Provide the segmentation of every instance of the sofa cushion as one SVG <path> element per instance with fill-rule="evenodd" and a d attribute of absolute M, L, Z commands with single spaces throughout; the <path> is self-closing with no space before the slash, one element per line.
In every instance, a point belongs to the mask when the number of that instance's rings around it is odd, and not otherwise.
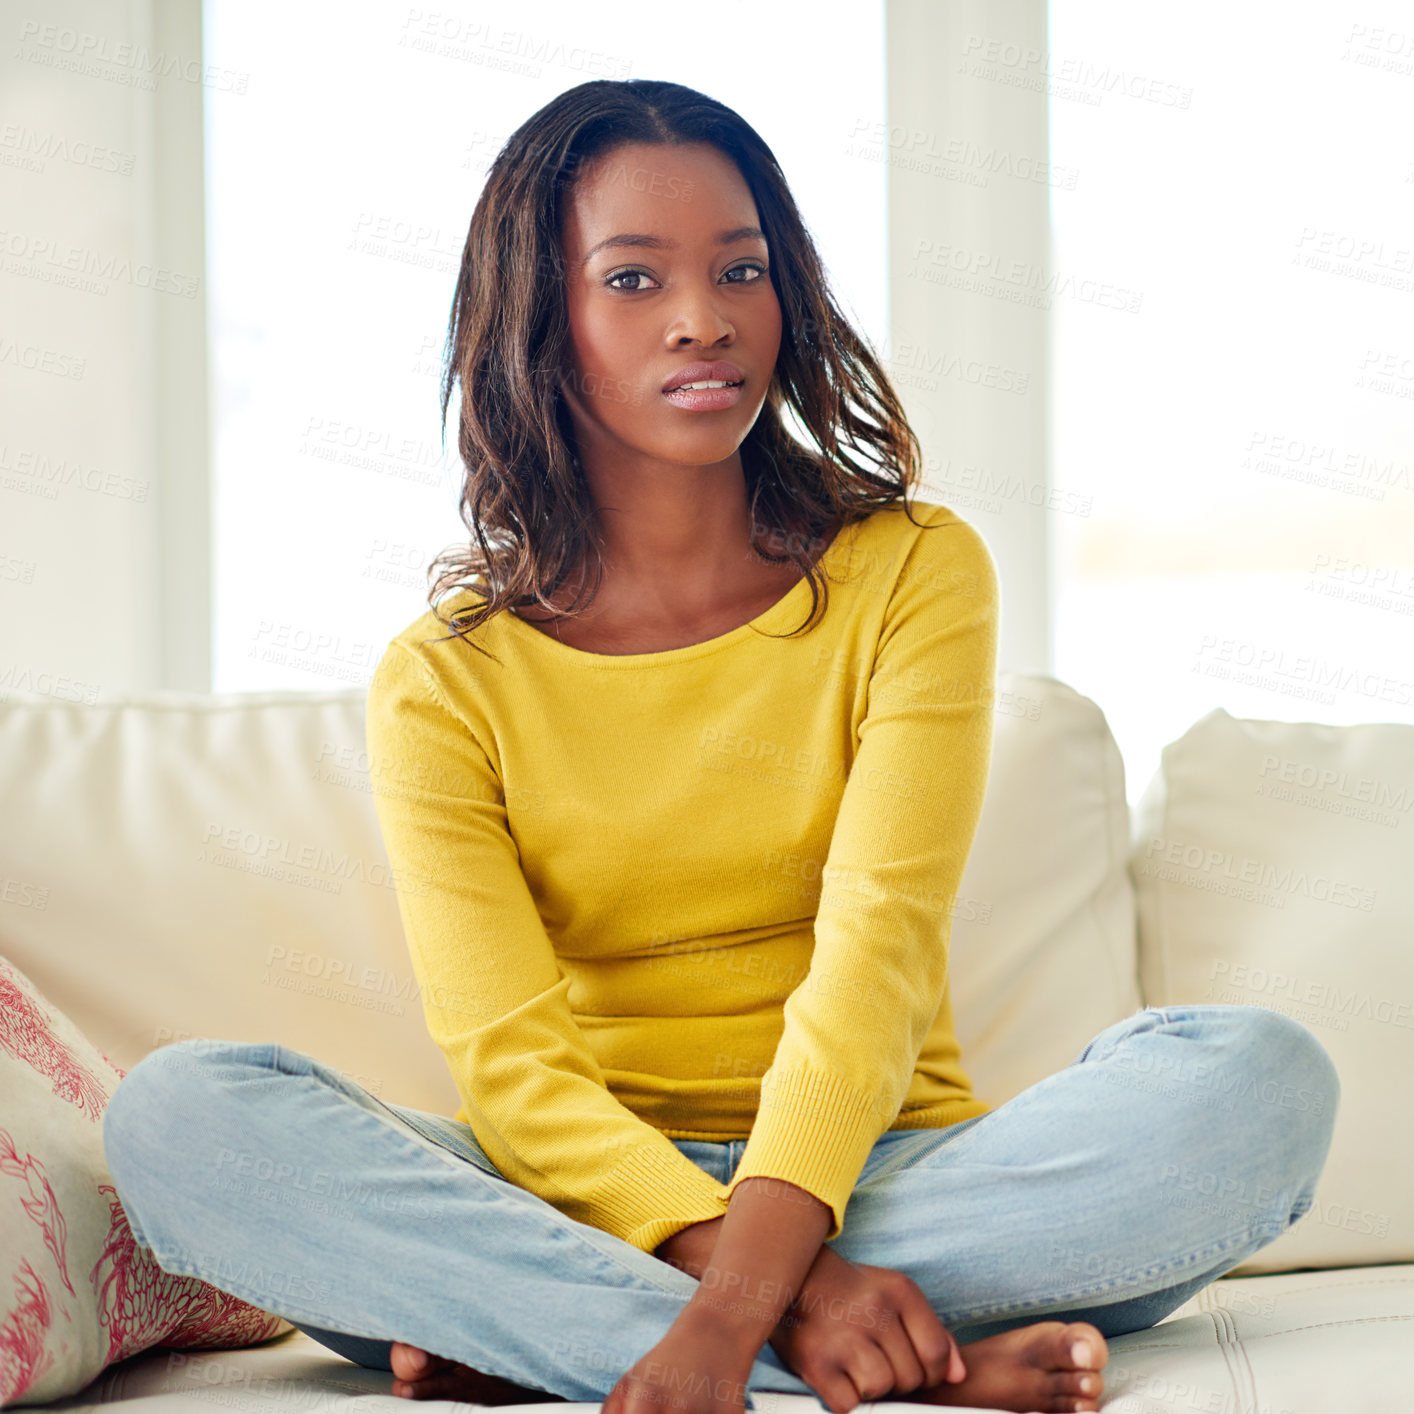
<path fill-rule="evenodd" d="M 121 1065 L 130 1066 L 158 1044 L 193 1037 L 276 1042 L 316 1055 L 388 1102 L 450 1115 L 459 1103 L 444 1059 L 426 1032 L 418 989 L 402 938 L 395 889 L 427 886 L 391 875 L 372 804 L 364 742 L 364 688 L 325 692 L 200 695 L 154 693 L 94 705 L 0 698 L 0 879 L 0 951 L 10 956 Z M 979 1093 L 995 1105 L 1074 1059 L 1093 1034 L 1137 1008 L 1132 897 L 1125 865 L 1126 805 L 1120 755 L 1098 706 L 1051 677 L 999 673 L 992 775 L 953 918 L 952 999 L 963 1058 Z"/>
<path fill-rule="evenodd" d="M 0 1405 L 44 1404 L 76 1392 L 108 1366 L 161 1343 L 172 1347 L 241 1347 L 291 1330 L 289 1323 L 199 1279 L 166 1273 L 136 1241 L 105 1164 L 101 1117 L 123 1075 L 38 993 L 31 981 L 0 956 Z"/>
<path fill-rule="evenodd" d="M 1178 1413 L 1253 1414 L 1403 1414 L 1408 1409 L 1414 1326 L 1414 1266 L 1389 1265 L 1237 1278 L 1231 1275 L 1206 1287 L 1182 1307 L 1150 1329 L 1110 1338 L 1101 1409 L 1120 1414 Z"/>
<path fill-rule="evenodd" d="M 1405 1414 L 1409 1404 L 1410 1333 L 1414 1328 L 1414 1265 L 1220 1279 L 1153 1328 L 1112 1338 L 1100 1408 L 1112 1414 L 1309 1414 Z M 112 1367 L 79 1394 L 77 1408 L 127 1406 L 121 1414 L 208 1414 L 212 1403 L 258 1408 L 261 1414 L 306 1414 L 313 1406 L 353 1410 L 355 1400 L 390 1396 L 391 1373 L 357 1366 L 297 1330 L 255 1348 L 229 1352 L 153 1352 Z M 819 1414 L 825 1407 L 811 1395 L 754 1394 L 756 1408 L 776 1414 Z M 516 1414 L 595 1414 L 600 1406 L 589 1402 L 527 1404 Z M 937 1408 L 905 1398 L 887 1401 L 890 1414 Z"/>
<path fill-rule="evenodd" d="M 1336 725 L 1237 719 L 1218 708 L 1162 751 L 1160 768 L 1136 807 L 1131 861 L 1137 888 L 1142 986 L 1150 1005 L 1211 1001 L 1273 1007 L 1304 1023 L 1326 1047 L 1337 1067 L 1342 1086 L 1332 1146 L 1311 1212 L 1237 1271 L 1244 1273 L 1414 1260 L 1414 1122 L 1407 1090 L 1414 1062 L 1414 725 Z M 1299 1103 L 1299 1096 L 1273 1096 L 1273 1103 Z"/>
<path fill-rule="evenodd" d="M 0 949 L 125 1070 L 159 1044 L 196 1037 L 288 1044 L 331 1063 L 385 1101 L 450 1115 L 458 1100 L 443 1058 L 425 1030 L 419 990 L 403 945 L 395 889 L 371 803 L 363 743 L 364 690 L 209 695 L 156 693 L 93 704 L 0 701 L 0 857 Z"/>
<path fill-rule="evenodd" d="M 1133 889 L 1127 866 L 1129 818 L 1122 757 L 1103 713 L 1093 701 L 1050 676 L 1001 673 L 998 677 L 993 756 L 984 806 L 955 907 L 950 960 L 953 1011 L 963 1059 L 977 1094 L 995 1106 L 1073 1062 L 1095 1034 L 1141 1007 L 1136 969 Z"/>

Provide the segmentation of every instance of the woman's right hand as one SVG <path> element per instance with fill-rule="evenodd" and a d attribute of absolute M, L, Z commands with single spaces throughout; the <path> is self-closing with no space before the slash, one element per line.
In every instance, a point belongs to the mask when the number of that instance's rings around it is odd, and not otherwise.
<path fill-rule="evenodd" d="M 812 1388 L 834 1414 L 845 1414 L 859 1403 L 890 1395 L 903 1396 L 924 1387 L 961 1381 L 967 1373 L 956 1341 L 939 1319 L 919 1286 L 902 1272 L 887 1268 L 851 1263 L 823 1244 L 794 1301 L 785 1311 L 768 1341 L 784 1363 Z"/>

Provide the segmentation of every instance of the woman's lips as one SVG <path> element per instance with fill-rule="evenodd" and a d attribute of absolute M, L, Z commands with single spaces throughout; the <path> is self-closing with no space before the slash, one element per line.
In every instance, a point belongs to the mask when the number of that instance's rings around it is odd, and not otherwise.
<path fill-rule="evenodd" d="M 712 411 L 729 409 L 739 401 L 742 393 L 742 383 L 730 386 L 707 389 L 675 388 L 662 394 L 668 401 L 685 410 L 696 411 Z"/>

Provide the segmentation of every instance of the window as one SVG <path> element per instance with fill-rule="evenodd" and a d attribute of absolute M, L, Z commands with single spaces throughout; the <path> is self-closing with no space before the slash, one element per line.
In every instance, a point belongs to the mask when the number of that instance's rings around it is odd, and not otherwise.
<path fill-rule="evenodd" d="M 1053 516 L 1055 675 L 1095 699 L 1106 712 L 1125 758 L 1131 803 L 1158 769 L 1160 748 L 1216 706 L 1242 717 L 1339 723 L 1414 722 L 1414 154 L 1408 142 L 1414 86 L 1414 27 L 1392 5 L 1283 11 L 1206 4 L 1181 16 L 1134 7 L 1124 12 L 1063 0 L 1052 6 L 1049 63 L 1052 160 L 1075 179 L 1051 190 L 1056 267 L 1075 282 L 1053 305 L 1053 483 L 1074 490 L 1073 513 Z"/>

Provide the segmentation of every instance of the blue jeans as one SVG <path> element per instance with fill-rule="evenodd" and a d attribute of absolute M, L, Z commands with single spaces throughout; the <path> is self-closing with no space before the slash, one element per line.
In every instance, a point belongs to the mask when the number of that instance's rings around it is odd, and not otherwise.
<path fill-rule="evenodd" d="M 571 1401 L 603 1401 L 620 1377 L 664 1335 L 697 1286 L 694 1278 L 607 1233 L 576 1221 L 499 1175 L 465 1123 L 384 1102 L 318 1059 L 280 1045 L 197 1039 L 166 1045 L 145 1056 L 119 1084 L 102 1119 L 107 1164 L 136 1238 L 167 1272 L 195 1276 L 284 1318 L 358 1364 L 386 1370 L 394 1339 Z M 940 1129 L 885 1131 L 870 1152 L 832 1248 L 848 1260 L 907 1273 L 961 1343 L 1041 1319 L 1087 1320 L 1108 1336 L 1147 1328 L 1278 1236 L 1307 1211 L 1328 1151 L 1340 1084 L 1328 1054 L 1307 1027 L 1277 1012 L 1248 1005 L 1199 1004 L 1144 1009 L 1100 1032 L 1072 1063 L 983 1116 Z M 679 1151 L 723 1183 L 735 1172 L 746 1142 L 673 1141 Z M 765 1343 L 752 1366 L 748 1390 L 814 1394 Z"/>

